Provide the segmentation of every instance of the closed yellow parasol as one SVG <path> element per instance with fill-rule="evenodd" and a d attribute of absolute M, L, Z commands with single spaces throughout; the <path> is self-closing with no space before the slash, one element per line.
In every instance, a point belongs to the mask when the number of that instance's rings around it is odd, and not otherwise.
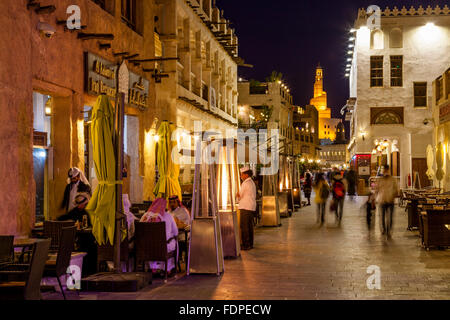
<path fill-rule="evenodd" d="M 175 126 L 165 121 L 163 121 L 160 126 L 157 133 L 159 137 L 156 147 L 157 156 L 156 154 L 159 177 L 158 181 L 154 189 L 154 193 L 157 198 L 163 198 L 168 199 L 170 196 L 177 195 L 181 201 L 182 198 L 179 180 L 179 164 L 174 162 L 177 152 L 177 143 L 175 135 L 174 137 Z"/>
<path fill-rule="evenodd" d="M 92 112 L 92 120 L 91 124 L 93 151 L 93 157 L 97 178 L 99 182 L 86 209 L 90 216 L 93 228 L 92 232 L 99 245 L 102 245 L 108 242 L 113 245 L 114 240 L 116 205 L 116 159 L 113 141 L 114 129 L 114 110 L 107 96 L 105 95 L 100 95 L 97 100 Z"/>

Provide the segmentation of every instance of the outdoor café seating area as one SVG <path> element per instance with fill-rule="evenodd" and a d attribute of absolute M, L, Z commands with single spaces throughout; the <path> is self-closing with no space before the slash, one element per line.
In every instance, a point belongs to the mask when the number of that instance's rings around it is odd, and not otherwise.
<path fill-rule="evenodd" d="M 16 299 L 35 300 L 42 299 L 42 292 L 59 292 L 62 299 L 67 299 L 67 291 L 75 291 L 77 295 L 80 290 L 92 290 L 83 285 L 83 280 L 75 282 L 75 279 L 84 279 L 100 272 L 112 271 L 114 256 L 114 247 L 110 244 L 98 245 L 92 231 L 92 227 L 77 224 L 73 221 L 46 221 L 37 224 L 28 238 L 5 235 L 0 236 L 0 300 Z M 173 239 L 166 239 L 165 222 L 143 223 L 138 220 L 150 206 L 150 202 L 131 206 L 137 219 L 134 223 L 135 232 L 132 237 L 125 236 L 121 242 L 120 251 L 121 272 L 145 272 L 150 280 L 149 285 L 152 281 L 152 272 L 149 268 L 149 261 L 164 262 L 166 267 L 169 259 L 173 259 L 176 268 L 171 272 L 167 268 L 157 275 L 166 281 L 168 277 L 185 270 L 189 246 L 187 245 L 189 230 L 185 229 L 179 229 L 179 236 L 176 240 L 177 245 L 174 251 L 168 252 L 167 242 Z"/>
<path fill-rule="evenodd" d="M 450 192 L 443 193 L 439 188 L 426 188 L 424 189 L 404 189 L 401 194 L 400 205 L 405 207 L 408 217 L 408 224 L 407 229 L 411 231 L 418 231 L 420 236 L 422 246 L 427 250 L 431 248 L 443 248 L 450 247 Z"/>

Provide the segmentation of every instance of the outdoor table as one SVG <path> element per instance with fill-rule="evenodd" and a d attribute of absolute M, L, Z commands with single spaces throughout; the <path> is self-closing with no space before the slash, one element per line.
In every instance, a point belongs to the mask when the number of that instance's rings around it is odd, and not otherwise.
<path fill-rule="evenodd" d="M 450 246 L 450 207 L 441 205 L 426 206 L 426 211 L 422 211 L 421 214 L 423 229 L 422 241 L 424 246 L 428 251 L 430 247 L 446 247 Z"/>
<path fill-rule="evenodd" d="M 413 199 L 409 200 L 409 202 L 407 206 L 408 218 L 408 225 L 407 229 L 410 230 L 419 228 L 419 214 L 418 209 L 419 199 L 415 198 L 417 199 Z"/>
<path fill-rule="evenodd" d="M 82 272 L 83 268 L 83 260 L 87 253 L 83 252 L 72 252 L 70 261 L 69 265 L 71 272 L 76 272 L 75 268 L 73 267 L 78 267 L 81 272 Z M 43 277 L 42 283 L 45 285 L 51 286 L 52 287 L 58 284 L 56 279 L 52 277 Z M 56 264 L 57 254 L 55 253 L 51 253 L 46 263 L 55 265 Z M 62 283 L 67 283 L 67 274 L 66 274 L 60 277 L 60 279 Z"/>
<path fill-rule="evenodd" d="M 37 242 L 42 240 L 43 239 L 31 238 L 15 238 L 13 243 L 13 247 L 16 248 L 20 248 L 21 250 L 20 257 L 19 255 L 18 261 L 19 263 L 23 263 L 25 253 L 28 253 L 28 259 L 31 252 L 31 249 Z"/>

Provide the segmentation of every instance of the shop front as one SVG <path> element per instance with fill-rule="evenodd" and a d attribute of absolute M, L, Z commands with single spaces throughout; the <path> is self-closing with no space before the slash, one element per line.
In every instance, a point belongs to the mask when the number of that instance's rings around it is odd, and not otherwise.
<path fill-rule="evenodd" d="M 428 172 L 433 180 L 434 186 L 442 188 L 444 192 L 450 191 L 450 157 L 449 153 L 450 141 L 450 68 L 433 82 L 433 123 L 435 124 L 434 129 L 433 146 L 427 146 L 431 151 L 428 157 L 429 165 Z"/>
<path fill-rule="evenodd" d="M 141 76 L 128 70 L 125 64 L 119 68 L 119 72 L 116 64 L 103 58 L 89 52 L 85 52 L 85 104 L 84 108 L 85 140 L 85 173 L 94 190 L 98 182 L 95 175 L 94 162 L 92 156 L 92 144 L 90 136 L 90 132 L 91 110 L 99 94 L 105 94 L 109 96 L 114 106 L 118 82 L 120 91 L 127 92 L 125 99 L 124 140 L 124 150 L 123 193 L 128 194 L 131 203 L 142 203 L 144 199 L 144 189 L 143 147 L 144 133 L 142 121 L 143 113 L 148 109 L 149 81 Z M 116 78 L 119 73 L 119 82 Z"/>
<path fill-rule="evenodd" d="M 41 222 L 49 218 L 49 181 L 50 179 L 49 174 L 52 170 L 48 169 L 52 167 L 53 159 L 53 148 L 51 142 L 51 126 L 52 100 L 51 96 L 42 94 L 38 92 L 33 92 L 33 175 L 36 187 L 35 198 L 35 222 Z"/>

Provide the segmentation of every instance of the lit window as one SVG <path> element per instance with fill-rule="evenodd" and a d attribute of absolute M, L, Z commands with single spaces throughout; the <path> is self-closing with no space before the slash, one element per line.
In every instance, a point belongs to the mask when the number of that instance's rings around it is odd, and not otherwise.
<path fill-rule="evenodd" d="M 402 77 L 402 68 L 403 56 L 392 56 L 390 57 L 391 61 L 391 86 L 394 87 L 401 87 L 403 86 Z"/>
<path fill-rule="evenodd" d="M 414 82 L 414 107 L 426 107 L 427 105 L 427 82 Z"/>
<path fill-rule="evenodd" d="M 383 56 L 371 56 L 370 59 L 370 86 L 373 87 L 382 87 L 383 85 Z"/>

